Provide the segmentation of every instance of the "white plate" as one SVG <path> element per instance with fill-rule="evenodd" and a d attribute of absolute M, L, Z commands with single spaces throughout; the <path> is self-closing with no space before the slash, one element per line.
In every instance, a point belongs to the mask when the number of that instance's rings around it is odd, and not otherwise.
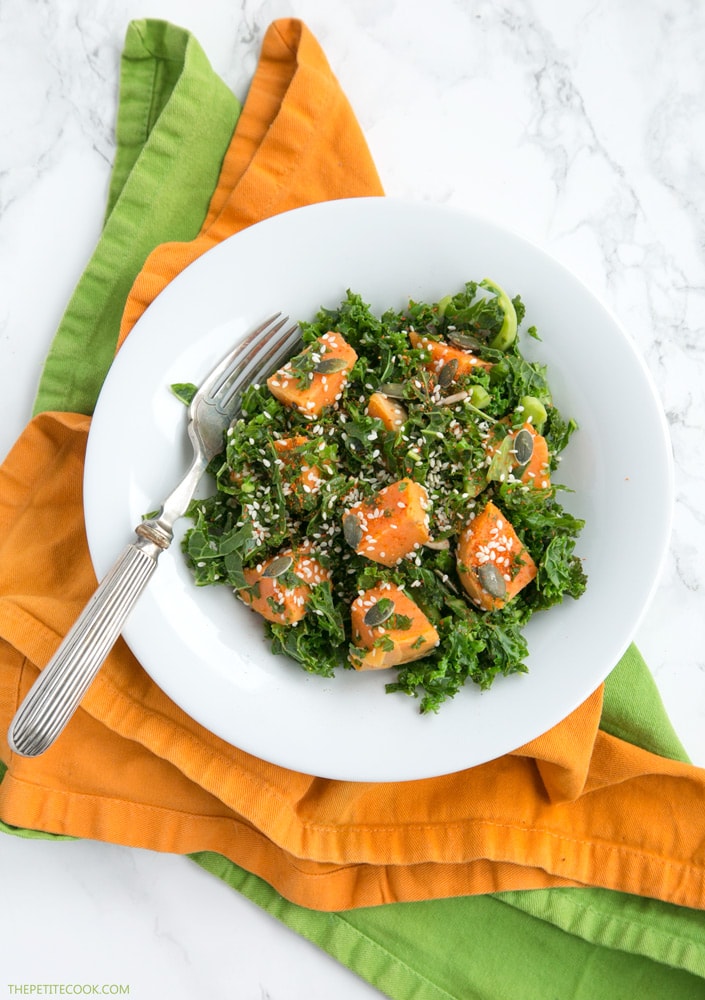
<path fill-rule="evenodd" d="M 373 198 L 325 203 L 276 216 L 225 241 L 192 264 L 164 290 L 141 318 L 117 357 L 100 396 L 89 439 L 85 475 L 85 512 L 90 552 L 99 578 L 107 571 L 144 513 L 156 507 L 184 472 L 188 459 L 184 408 L 169 391 L 173 382 L 199 380 L 231 342 L 278 308 L 296 318 L 311 318 L 321 305 L 336 306 L 351 288 L 377 311 L 458 291 L 466 280 L 491 277 L 512 294 L 521 294 L 528 310 L 523 328 L 535 323 L 543 340 L 522 339 L 524 353 L 547 363 L 557 405 L 580 424 L 561 465 L 559 480 L 574 489 L 564 505 L 588 522 L 578 545 L 590 581 L 585 595 L 535 617 L 527 628 L 530 673 L 499 679 L 486 694 L 470 684 L 437 715 L 419 716 L 417 700 L 383 692 L 391 672 L 357 673 L 341 669 L 334 680 L 309 676 L 297 664 L 270 654 L 257 617 L 224 589 L 194 587 L 178 543 L 189 523 L 180 521 L 180 531 L 123 631 L 129 646 L 157 684 L 180 706 L 215 735 L 263 759 L 322 777 L 370 781 L 415 779 L 457 771 L 507 753 L 555 725 L 592 693 L 626 649 L 652 594 L 669 539 L 672 498 L 671 453 L 665 422 L 650 379 L 631 342 L 608 311 L 561 265 L 520 238 L 478 218 L 437 205 Z"/>

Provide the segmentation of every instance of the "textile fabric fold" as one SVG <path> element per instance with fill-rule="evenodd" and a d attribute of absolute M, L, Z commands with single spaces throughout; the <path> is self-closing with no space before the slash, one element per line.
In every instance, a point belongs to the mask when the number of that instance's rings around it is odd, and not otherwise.
<path fill-rule="evenodd" d="M 514 753 L 461 773 L 415 782 L 371 784 L 322 780 L 258 760 L 205 731 L 159 690 L 120 640 L 62 737 L 43 757 L 30 761 L 11 754 L 4 737 L 17 705 L 96 586 L 85 539 L 81 491 L 84 455 L 92 407 L 113 355 L 149 304 L 174 276 L 218 242 L 275 213 L 324 199 L 384 194 L 361 128 L 319 45 L 302 22 L 284 18 L 268 28 L 251 88 L 241 112 L 189 34 L 163 22 L 135 21 L 128 30 L 123 59 L 116 156 L 103 235 L 62 321 L 39 387 L 34 416 L 0 471 L 0 756 L 7 766 L 0 784 L 0 814 L 5 832 L 86 837 L 187 855 L 396 997 L 546 997 L 545 955 L 551 955 L 552 989 L 572 998 L 646 996 L 702 997 L 705 974 L 705 838 L 702 825 L 705 773 L 688 762 L 638 651 L 631 646 L 603 687 L 560 724 Z M 498 966 L 489 936 L 498 932 L 522 958 L 523 979 Z M 458 947 L 466 959 L 448 962 L 448 950 Z"/>
<path fill-rule="evenodd" d="M 464 772 L 413 782 L 370 784 L 317 779 L 254 758 L 205 731 L 165 696 L 120 640 L 84 700 L 82 708 L 56 745 L 36 760 L 14 756 L 0 789 L 0 814 L 13 825 L 91 836 L 172 852 L 217 851 L 274 883 L 286 897 L 306 906 L 335 910 L 393 901 L 571 884 L 599 885 L 694 907 L 705 907 L 705 848 L 700 817 L 705 791 L 705 772 L 654 754 L 600 731 L 601 689 L 559 725 L 515 753 Z M 0 555 L 8 573 L 0 575 L 0 636 L 24 657 L 4 669 L 2 721 L 8 723 L 21 697 L 96 584 L 86 547 L 81 506 L 81 473 L 89 420 L 83 415 L 45 413 L 35 418 L 3 466 Z M 648 822 L 655 803 L 678 801 L 678 812 L 657 825 Z M 70 580 L 65 582 L 66 564 L 74 565 Z"/>
<path fill-rule="evenodd" d="M 102 235 L 67 307 L 45 363 L 33 413 L 56 409 L 90 414 L 114 354 L 126 298 L 149 252 L 168 234 L 171 239 L 191 239 L 201 226 L 219 177 L 222 155 L 237 122 L 241 104 L 213 70 L 196 39 L 187 31 L 165 22 L 135 21 L 128 27 L 122 57 L 119 110 L 116 127 L 116 154 Z M 221 149 L 221 156 L 203 155 L 203 150 Z"/>
<path fill-rule="evenodd" d="M 173 277 L 215 244 L 253 224 L 278 213 L 312 203 L 346 197 L 384 194 L 366 143 L 349 104 L 315 38 L 298 20 L 276 21 L 268 31 L 238 127 L 227 152 L 217 188 L 198 239 L 184 243 L 166 243 L 155 250 L 147 260 L 127 299 L 120 330 L 120 344 L 146 307 Z"/>

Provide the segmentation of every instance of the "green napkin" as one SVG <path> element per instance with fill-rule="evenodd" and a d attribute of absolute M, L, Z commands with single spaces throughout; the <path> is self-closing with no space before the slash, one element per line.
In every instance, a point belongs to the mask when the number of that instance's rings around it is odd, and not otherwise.
<path fill-rule="evenodd" d="M 339 960 L 386 994 L 398 1000 L 559 1000 L 705 998 L 705 914 L 602 889 L 552 889 L 383 906 L 337 914 L 309 911 L 286 901 L 266 883 L 219 855 L 198 852 L 191 859 Z M 103 233 L 56 334 L 39 387 L 34 412 L 52 409 L 90 413 L 112 359 L 124 300 L 149 251 L 163 241 L 192 239 L 201 226 L 241 105 L 212 70 L 198 44 L 189 33 L 165 22 L 145 20 L 129 24 L 122 60 L 116 154 Z M 665 714 L 658 692 L 638 651 L 631 646 L 606 682 L 602 727 L 609 732 L 661 755 L 683 760 L 687 757 Z M 13 835 L 51 839 L 52 835 L 9 826 L 0 822 L 0 831 Z"/>
<path fill-rule="evenodd" d="M 116 128 L 116 150 L 102 235 L 69 303 L 46 360 L 33 413 L 52 410 L 91 414 L 107 371 L 113 359 L 125 300 L 151 249 L 165 241 L 192 240 L 201 226 L 220 173 L 221 163 L 241 111 L 240 103 L 213 70 L 194 36 L 164 21 L 135 21 L 129 25 L 122 55 L 119 105 Z"/>

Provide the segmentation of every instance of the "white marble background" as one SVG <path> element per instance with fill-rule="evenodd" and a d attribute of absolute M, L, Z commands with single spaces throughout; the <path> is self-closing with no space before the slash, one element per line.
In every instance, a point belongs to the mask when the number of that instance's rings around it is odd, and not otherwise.
<path fill-rule="evenodd" d="M 0 426 L 0 457 L 7 452 L 29 415 L 40 367 L 60 316 L 99 234 L 112 156 L 120 48 L 130 18 L 163 17 L 193 30 L 217 70 L 242 98 L 254 69 L 264 28 L 277 16 L 300 16 L 317 36 L 360 119 L 388 194 L 438 201 L 483 212 L 541 245 L 573 270 L 607 303 L 633 336 L 655 377 L 670 424 L 676 465 L 676 501 L 671 549 L 654 601 L 637 637 L 677 730 L 694 761 L 705 767 L 705 499 L 704 441 L 705 323 L 705 8 L 696 0 L 476 0 L 239 0 L 60 0 L 0 0 L 0 370 L 3 416 Z M 0 839 L 0 997 L 10 995 L 10 984 L 76 982 L 127 983 L 133 997 L 214 1000 L 344 1000 L 380 994 L 186 860 L 92 843 L 49 844 Z"/>

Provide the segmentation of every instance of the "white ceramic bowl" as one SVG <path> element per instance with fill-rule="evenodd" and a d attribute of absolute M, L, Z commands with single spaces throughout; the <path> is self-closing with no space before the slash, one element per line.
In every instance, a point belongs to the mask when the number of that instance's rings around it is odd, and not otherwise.
<path fill-rule="evenodd" d="M 169 391 L 173 382 L 198 381 L 236 338 L 277 309 L 299 319 L 310 319 L 321 305 L 336 306 L 351 288 L 377 311 L 458 291 L 467 280 L 489 277 L 525 300 L 525 327 L 536 324 L 542 341 L 522 340 L 524 354 L 547 364 L 556 405 L 580 424 L 561 462 L 560 481 L 574 490 L 562 502 L 587 523 L 578 545 L 589 579 L 586 595 L 534 617 L 527 628 L 529 674 L 498 679 L 485 694 L 469 684 L 436 715 L 420 716 L 416 700 L 383 692 L 390 672 L 357 673 L 341 669 L 334 680 L 310 676 L 296 664 L 270 653 L 257 618 L 224 589 L 195 588 L 179 546 L 186 521 L 126 626 L 124 637 L 153 680 L 192 717 L 228 742 L 271 762 L 324 777 L 371 781 L 416 779 L 464 769 L 509 752 L 555 725 L 593 692 L 627 648 L 651 597 L 668 544 L 673 491 L 669 440 L 660 405 L 644 364 L 616 320 L 576 278 L 552 258 L 520 238 L 481 219 L 438 205 L 373 198 L 324 203 L 276 216 L 223 242 L 184 270 L 149 307 L 119 353 L 100 396 L 89 439 L 85 477 L 85 513 L 90 551 L 99 577 L 107 571 L 144 513 L 156 507 L 182 475 L 188 461 L 184 408 Z"/>

